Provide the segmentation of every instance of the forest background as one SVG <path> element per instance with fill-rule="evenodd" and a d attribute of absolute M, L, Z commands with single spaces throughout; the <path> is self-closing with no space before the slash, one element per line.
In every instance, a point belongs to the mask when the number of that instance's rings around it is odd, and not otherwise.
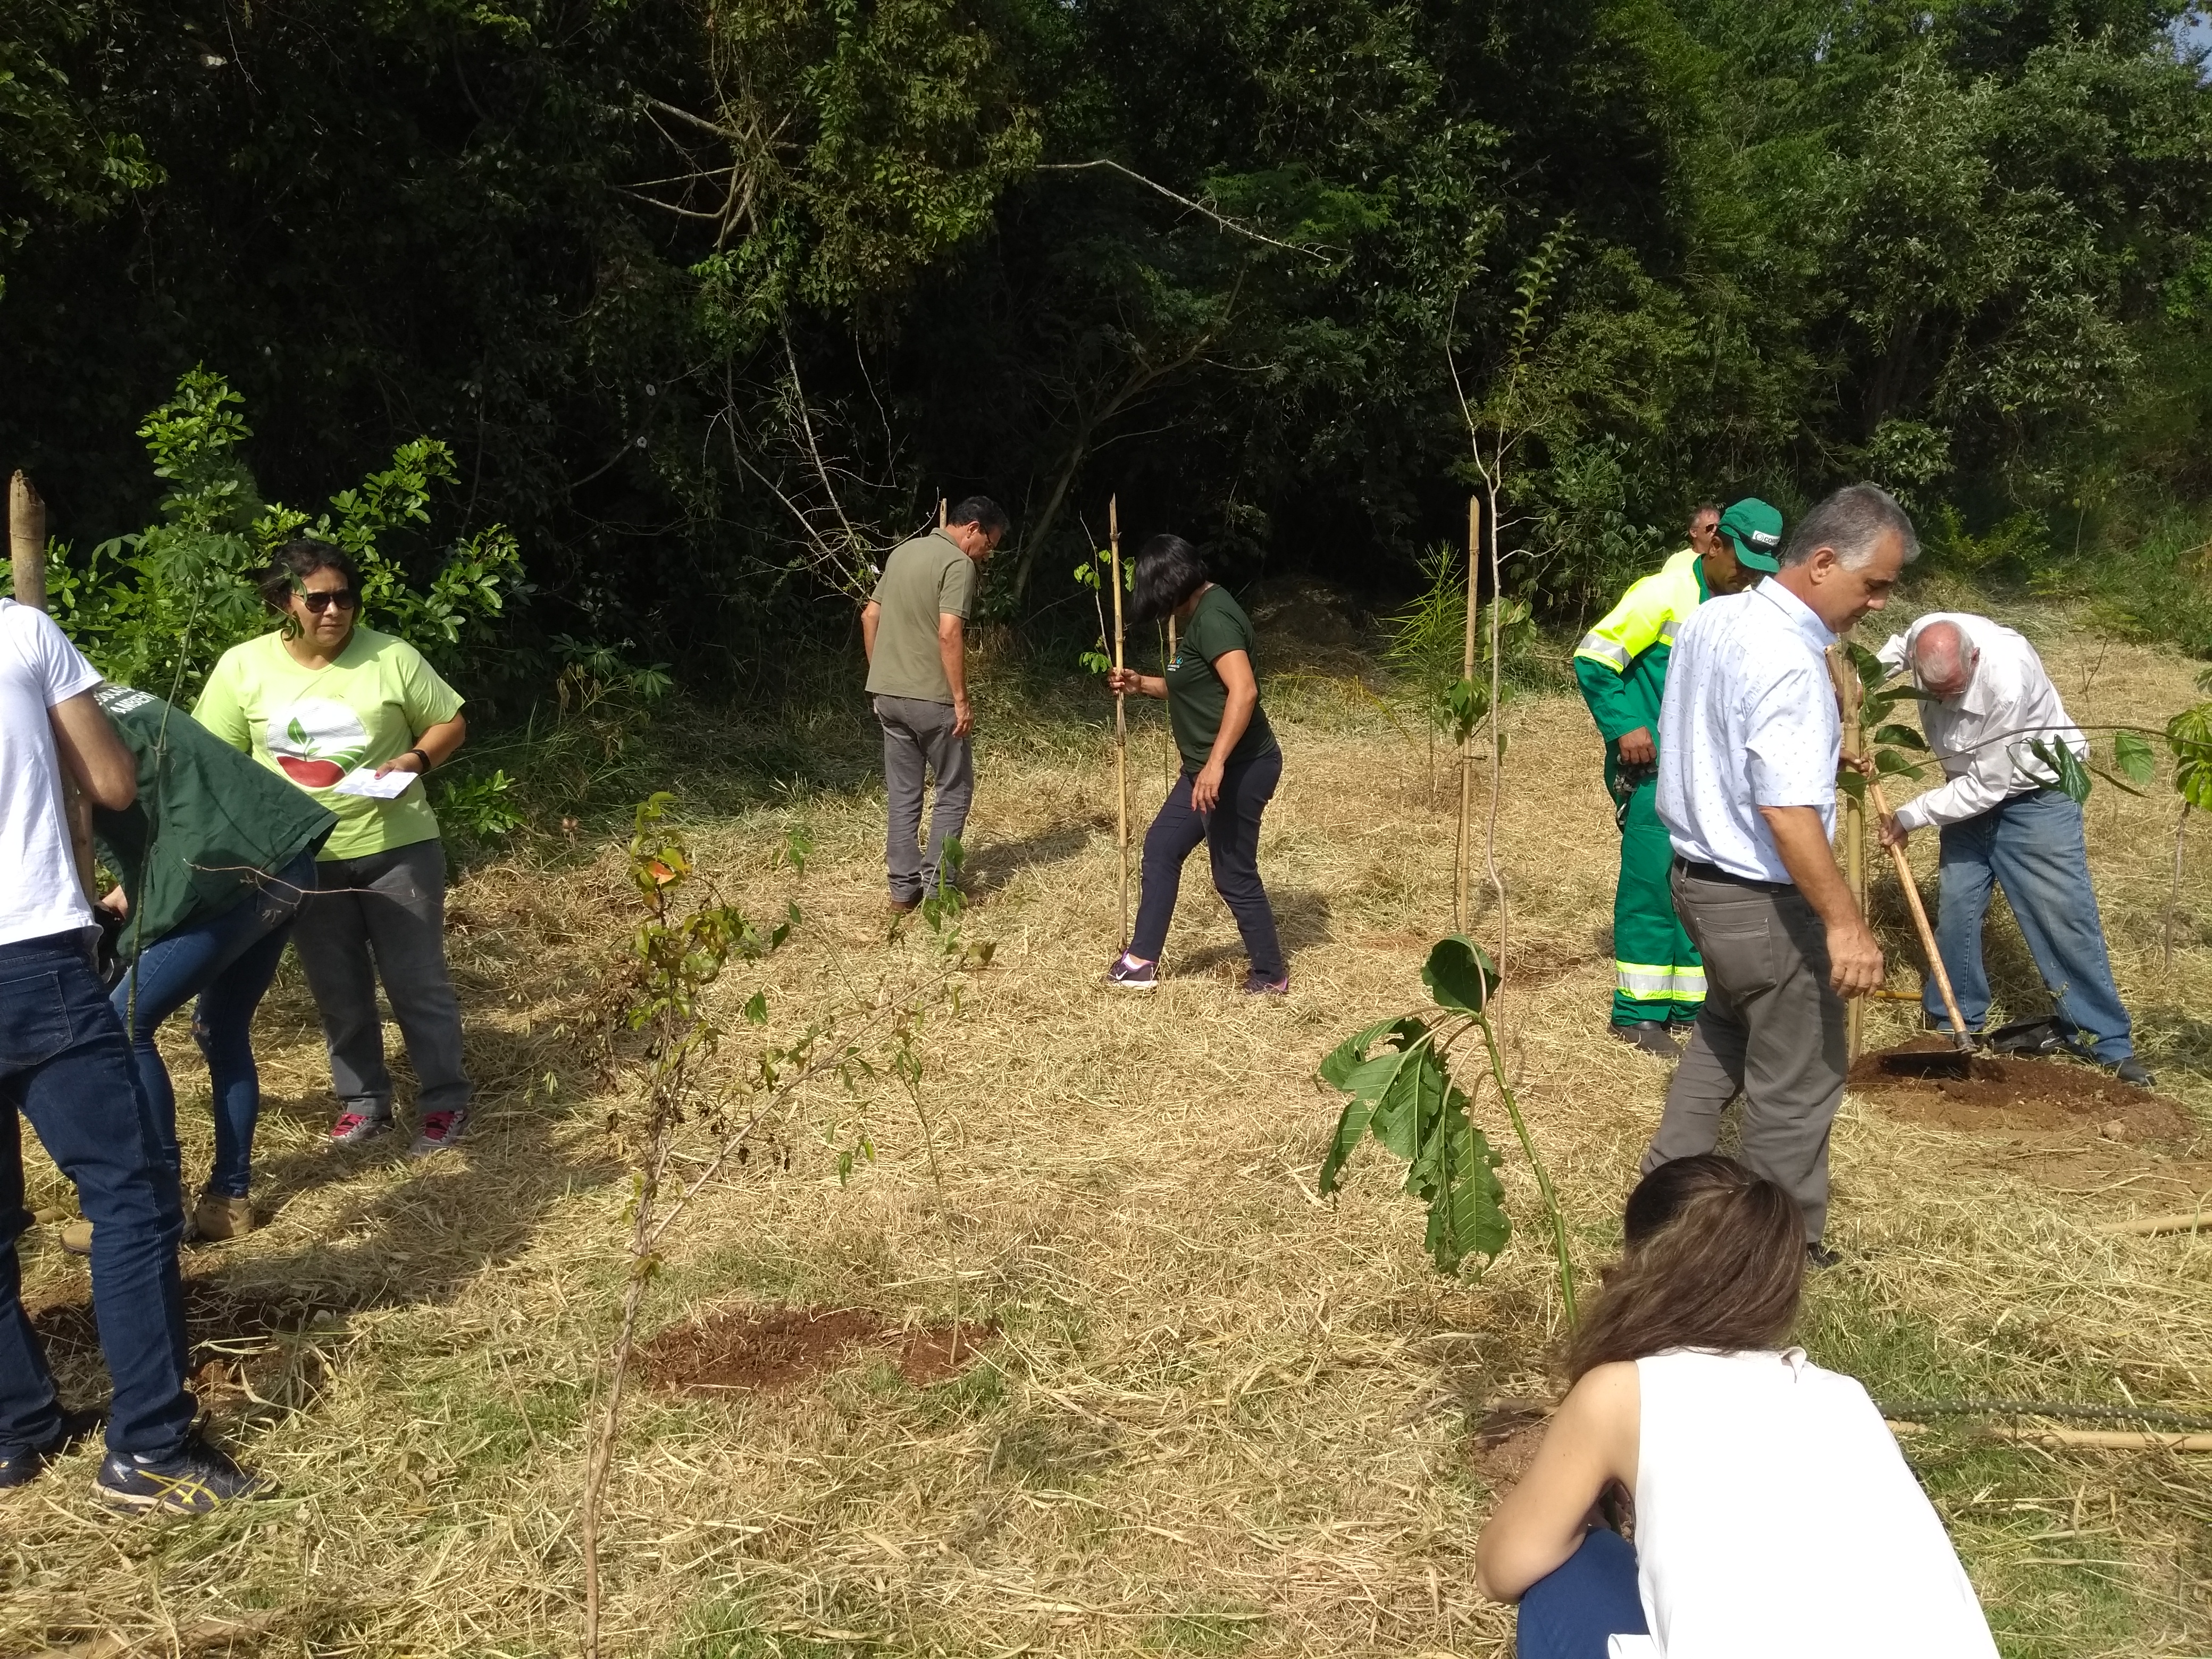
<path fill-rule="evenodd" d="M 500 526 L 520 551 L 501 628 L 466 653 L 471 695 L 517 707 L 580 653 L 665 663 L 697 690 L 770 690 L 799 659 L 792 637 L 844 638 L 869 560 L 970 489 L 1000 498 L 1016 526 L 987 586 L 988 613 L 1075 659 L 1091 607 L 1067 573 L 1097 545 L 1109 489 L 1127 526 L 1191 535 L 1231 582 L 1299 570 L 1372 594 L 1411 590 L 1423 547 L 1463 534 L 1470 434 L 1509 368 L 1522 379 L 1507 585 L 1567 628 L 1673 545 L 1694 500 L 1758 492 L 1793 513 L 1838 481 L 1873 477 L 1907 500 L 1936 555 L 1984 580 L 2101 599 L 2106 623 L 2211 653 L 2212 102 L 2190 7 L 2160 0 L 9 0 L 0 45 L 0 456 L 32 471 L 74 554 L 149 524 L 165 487 L 141 452 L 140 422 L 198 365 L 244 395 L 242 501 L 321 501 L 423 436 L 447 447 L 379 545 L 419 582 Z"/>

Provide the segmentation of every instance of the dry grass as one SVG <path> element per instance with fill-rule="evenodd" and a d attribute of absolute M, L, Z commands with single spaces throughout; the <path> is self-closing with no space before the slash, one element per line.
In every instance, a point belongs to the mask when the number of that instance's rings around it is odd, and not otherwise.
<path fill-rule="evenodd" d="M 671 1253 L 649 1322 L 748 1302 L 869 1307 L 899 1322 L 988 1317 L 1000 1332 L 988 1360 L 958 1380 L 917 1389 L 879 1362 L 772 1396 L 641 1401 L 631 1414 L 609 1506 L 611 1626 L 629 1654 L 1505 1653 L 1511 1620 L 1474 1593 L 1470 1551 L 1492 1494 L 1465 1430 L 1484 1401 L 1542 1393 L 1558 1316 L 1527 1171 L 1504 1171 L 1521 1237 L 1480 1284 L 1438 1281 L 1387 1161 L 1370 1152 L 1340 1203 L 1316 1202 L 1310 1184 L 1335 1109 L 1310 1079 L 1316 1058 L 1357 1024 L 1419 1001 L 1419 956 L 1449 916 L 1450 821 L 1429 802 L 1426 757 L 1345 684 L 1341 644 L 1271 692 L 1290 761 L 1262 850 L 1297 976 L 1285 1002 L 1244 1002 L 1234 927 L 1193 863 L 1162 991 L 1133 1000 L 1097 984 L 1116 931 L 1110 765 L 1103 742 L 1001 708 L 987 725 L 970 867 L 981 897 L 969 926 L 1000 952 L 923 1042 L 945 1186 L 932 1185 L 912 1109 L 892 1090 L 867 1113 L 878 1157 L 841 1188 L 823 1137 L 850 1137 L 854 1109 L 828 1096 L 806 1103 L 781 1148 L 708 1189 Z M 92 1453 L 0 1506 L 0 1652 L 116 1638 L 115 1651 L 422 1655 L 573 1653 L 583 1425 L 619 1285 L 623 1180 L 567 1022 L 628 923 L 612 854 L 477 869 L 458 891 L 455 939 L 484 1113 L 466 1152 L 420 1166 L 323 1153 L 326 1079 L 301 988 L 284 981 L 264 1013 L 264 1233 L 188 1257 L 234 1382 L 211 1394 L 219 1429 L 284 1484 L 283 1499 L 193 1524 L 118 1522 L 88 1498 Z M 2145 1401 L 2212 1413 L 2211 1242 L 2092 1237 L 2092 1224 L 2212 1188 L 2197 1151 L 1917 1128 L 1853 1099 L 1838 1124 L 1834 1237 L 1853 1259 L 1814 1287 L 1808 1344 L 1887 1393 Z M 1602 1260 L 1665 1073 L 1605 1038 L 1613 832 L 1585 715 L 1571 698 L 1533 696 L 1512 704 L 1502 856 L 1514 890 L 1509 1053 L 1589 1265 Z M 2203 1462 L 1993 1447 L 1942 1428 L 1911 1448 L 2014 1655 L 2199 1654 L 2210 1638 Z M 763 976 L 784 1021 L 902 975 L 920 949 L 882 936 L 878 800 L 827 791 L 693 825 L 702 861 L 764 909 L 788 890 L 768 850 L 798 820 L 818 843 L 799 893 L 807 926 Z M 2199 1115 L 2212 1113 L 2212 961 L 2201 842 L 2190 858 L 2197 919 L 2164 973 L 2158 935 L 2171 813 L 2105 791 L 2089 817 L 2116 963 L 2154 1067 Z M 2081 719 L 2171 710 L 2191 695 L 2185 664 L 2053 629 L 2045 645 Z M 58 1327 L 70 1391 L 100 1387 L 81 1327 L 85 1275 L 41 1231 L 27 1239 L 27 1295 Z M 189 1165 L 207 1153 L 204 1073 L 179 1056 Z M 1140 813 L 1158 798 L 1159 739 L 1148 725 L 1133 749 Z M 1999 980 L 2026 1002 L 2016 962 L 1998 951 Z"/>

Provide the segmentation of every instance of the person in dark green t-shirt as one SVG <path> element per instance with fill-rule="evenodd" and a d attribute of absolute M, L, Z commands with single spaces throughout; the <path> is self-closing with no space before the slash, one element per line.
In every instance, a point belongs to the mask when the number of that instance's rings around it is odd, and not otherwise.
<path fill-rule="evenodd" d="M 1273 914 L 1256 865 L 1261 816 L 1281 777 L 1281 752 L 1259 699 L 1251 622 L 1232 597 L 1211 581 L 1195 550 L 1180 537 L 1162 533 L 1139 550 L 1134 567 L 1134 619 L 1142 623 L 1173 615 L 1181 624 L 1177 653 L 1164 678 L 1118 668 L 1107 673 L 1109 690 L 1165 700 L 1183 769 L 1146 836 L 1142 866 L 1142 893 L 1133 937 L 1109 971 L 1109 983 L 1130 989 L 1152 990 L 1179 890 L 1182 866 L 1201 841 L 1207 844 L 1214 885 L 1236 919 L 1250 960 L 1244 991 L 1250 994 L 1285 994 L 1290 981 Z"/>
<path fill-rule="evenodd" d="M 315 888 L 314 858 L 338 820 L 325 806 L 206 731 L 188 714 L 147 693 L 106 684 L 96 696 L 137 763 L 137 797 L 129 808 L 94 811 L 94 833 L 105 860 L 122 878 L 101 906 L 120 922 L 116 943 L 128 966 L 112 993 L 172 1175 L 181 1176 L 173 1091 L 155 1032 L 170 1014 L 197 997 L 192 1032 L 209 1065 L 216 1146 L 207 1188 L 191 1213 L 199 1237 L 223 1240 L 251 1231 L 253 1220 L 246 1198 L 260 1092 L 249 1030 L 253 1014 L 273 977 L 304 896 Z"/>

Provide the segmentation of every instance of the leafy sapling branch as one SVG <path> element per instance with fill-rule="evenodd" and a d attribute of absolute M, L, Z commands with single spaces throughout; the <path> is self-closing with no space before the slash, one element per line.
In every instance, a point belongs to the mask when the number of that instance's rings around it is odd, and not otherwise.
<path fill-rule="evenodd" d="M 1081 653 L 1078 660 L 1086 673 L 1103 674 L 1113 666 L 1111 637 L 1104 610 L 1103 594 L 1109 590 L 1113 558 L 1109 549 L 1099 549 L 1088 559 L 1074 567 L 1071 575 L 1079 586 L 1088 589 L 1093 597 L 1099 629 L 1096 646 Z M 1134 561 L 1122 568 L 1122 586 L 1125 592 L 1133 592 Z"/>
<path fill-rule="evenodd" d="M 627 1268 L 619 1323 L 586 1462 L 580 1526 L 585 1584 L 584 1653 L 597 1659 L 600 1650 L 599 1518 L 618 1437 L 624 1389 L 647 1291 L 660 1269 L 666 1236 L 700 1192 L 732 1162 L 745 1163 L 754 1134 L 816 1085 L 835 1082 L 857 1097 L 878 1073 L 871 1055 L 890 1042 L 902 1080 L 919 1086 L 919 1064 L 911 1053 L 921 1009 L 948 994 L 957 975 L 989 961 L 990 947 L 961 939 L 957 892 L 924 915 L 934 945 L 919 972 L 902 984 L 872 989 L 854 1006 L 820 1011 L 793 1037 L 769 1039 L 769 998 L 762 988 L 736 1004 L 736 1024 L 727 1024 L 715 988 L 732 964 L 756 962 L 784 947 L 802 923 L 797 902 L 787 900 L 781 920 L 759 924 L 721 900 L 669 815 L 675 797 L 660 792 L 638 805 L 628 852 L 629 879 L 644 908 L 627 963 L 611 975 L 599 1029 L 604 1061 L 613 1071 L 625 1036 L 642 1039 L 643 1113 L 610 1123 L 633 1160 L 627 1223 Z M 670 1181 L 680 1131 L 689 1123 L 703 1129 L 708 1143 L 680 1185 Z M 802 830 L 788 835 L 776 860 L 796 878 L 803 876 L 812 843 Z M 760 1033 L 744 1063 L 725 1070 L 714 1065 L 735 1029 Z"/>
<path fill-rule="evenodd" d="M 1471 1255 L 1486 1267 L 1509 1243 L 1512 1229 L 1496 1171 L 1503 1161 L 1470 1113 L 1472 1101 L 1453 1079 L 1449 1062 L 1452 1048 L 1472 1033 L 1480 1033 L 1489 1073 L 1543 1198 L 1563 1309 L 1571 1326 L 1577 1316 L 1574 1268 L 1563 1212 L 1508 1077 L 1489 1011 L 1501 977 L 1488 957 L 1467 937 L 1453 934 L 1432 947 L 1421 975 L 1437 1010 L 1411 1012 L 1371 1024 L 1344 1042 L 1321 1063 L 1321 1080 L 1348 1096 L 1316 1183 L 1324 1195 L 1339 1190 L 1350 1158 L 1370 1136 L 1407 1163 L 1404 1192 L 1427 1206 L 1425 1244 L 1438 1273 L 1455 1275 Z"/>

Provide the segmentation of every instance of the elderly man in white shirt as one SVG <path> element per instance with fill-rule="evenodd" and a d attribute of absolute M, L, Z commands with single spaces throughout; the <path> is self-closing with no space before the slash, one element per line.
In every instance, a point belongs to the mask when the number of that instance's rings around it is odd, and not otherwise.
<path fill-rule="evenodd" d="M 2134 1055 L 2130 1018 L 2118 997 L 2087 865 L 2082 811 L 2030 747 L 2038 739 L 2087 756 L 2087 743 L 2069 717 L 2033 647 L 2018 633 L 1978 615 L 1938 612 L 1923 617 L 1886 643 L 1880 656 L 1892 670 L 1908 670 L 1920 692 L 1923 726 L 1948 781 L 1903 805 L 1880 829 L 1884 843 L 1901 846 L 1915 829 L 1932 824 L 1940 830 L 1941 901 L 1936 939 L 1965 1022 L 1978 1031 L 1991 1002 L 1980 945 L 1993 884 L 2002 887 L 2037 968 L 2057 1005 L 2053 1041 L 2086 1054 L 2126 1081 L 2147 1087 L 2154 1080 Z M 1922 997 L 1931 1025 L 1948 1025 L 1931 975 Z"/>
<path fill-rule="evenodd" d="M 1843 1091 L 1848 1053 L 1843 999 L 1878 988 L 1885 975 L 1881 951 L 1853 900 L 1831 849 L 1841 727 L 1824 653 L 1838 633 L 1881 605 L 1918 544 L 1909 519 L 1889 495 L 1868 483 L 1839 489 L 1808 513 L 1791 536 L 1778 570 L 1747 592 L 1707 601 L 1678 630 L 1662 709 L 1657 810 L 1676 850 L 1671 884 L 1678 914 L 1705 960 L 1708 995 L 1674 1079 L 1643 1169 L 1716 1149 L 1723 1110 L 1741 1093 L 1743 1161 L 1791 1193 L 1803 1213 L 1809 1258 L 1820 1266 L 1837 1259 L 1821 1242 L 1828 1205 L 1828 1132 Z"/>

